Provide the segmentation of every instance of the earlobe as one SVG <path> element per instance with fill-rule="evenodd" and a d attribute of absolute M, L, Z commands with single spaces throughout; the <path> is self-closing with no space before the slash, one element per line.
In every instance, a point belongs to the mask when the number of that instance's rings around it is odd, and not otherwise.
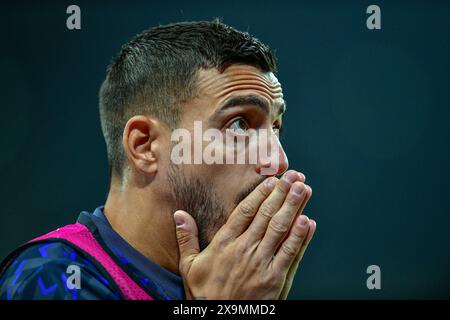
<path fill-rule="evenodd" d="M 123 147 L 131 166 L 133 166 L 137 170 L 147 174 L 153 174 L 156 172 L 158 163 L 157 154 L 158 143 L 157 139 L 159 136 L 158 122 L 152 119 L 142 115 L 138 115 L 129 119 L 123 131 Z"/>

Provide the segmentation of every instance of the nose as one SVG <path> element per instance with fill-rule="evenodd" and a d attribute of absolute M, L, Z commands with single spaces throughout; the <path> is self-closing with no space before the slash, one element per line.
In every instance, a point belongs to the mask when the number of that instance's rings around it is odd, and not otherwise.
<path fill-rule="evenodd" d="M 257 173 L 264 176 L 274 176 L 283 174 L 288 168 L 289 164 L 287 156 L 281 144 L 277 135 L 273 134 L 271 138 L 268 143 L 268 149 L 271 155 L 265 155 L 260 153 L 259 151 L 258 160 L 255 168 Z M 260 142 L 259 144 L 259 148 L 263 146 Z"/>

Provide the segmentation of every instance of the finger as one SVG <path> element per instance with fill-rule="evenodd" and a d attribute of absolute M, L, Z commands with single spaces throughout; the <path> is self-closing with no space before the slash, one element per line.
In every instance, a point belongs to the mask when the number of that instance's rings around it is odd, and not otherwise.
<path fill-rule="evenodd" d="M 310 219 L 309 222 L 309 231 L 306 240 L 303 244 L 300 250 L 297 261 L 297 266 L 296 264 L 295 269 L 297 269 L 299 263 L 303 257 L 315 233 L 317 226 L 317 224 L 315 220 Z"/>
<path fill-rule="evenodd" d="M 299 264 L 302 259 L 307 248 L 314 235 L 316 228 L 316 221 L 312 219 L 309 219 L 309 229 L 308 234 L 305 241 L 303 242 L 302 246 L 293 263 L 291 266 L 290 270 L 290 274 L 292 274 L 292 279 L 297 269 Z"/>
<path fill-rule="evenodd" d="M 225 237 L 229 239 L 234 239 L 243 233 L 253 219 L 261 203 L 267 198 L 274 188 L 278 179 L 274 177 L 270 177 L 261 182 L 235 209 L 230 216 L 227 221 L 217 233 L 214 240 Z"/>
<path fill-rule="evenodd" d="M 198 237 L 198 229 L 194 219 L 185 211 L 178 210 L 174 214 L 174 219 L 176 227 L 176 234 L 180 257 L 179 263 L 179 267 L 181 275 L 187 275 L 187 274 L 194 259 L 200 251 Z"/>
<path fill-rule="evenodd" d="M 306 192 L 304 201 L 300 207 L 299 212 L 299 214 L 302 214 L 303 211 L 306 206 L 306 205 L 312 196 L 312 189 L 309 185 L 305 185 L 307 189 L 305 190 Z"/>
<path fill-rule="evenodd" d="M 304 215 L 302 215 L 297 218 L 293 228 L 292 228 L 289 236 L 280 248 L 274 258 L 273 262 L 274 268 L 282 268 L 282 270 L 289 268 L 286 284 L 292 283 L 295 273 L 314 234 L 316 229 L 316 222 Z"/>
<path fill-rule="evenodd" d="M 306 187 L 305 193 L 306 191 L 305 197 L 302 204 L 295 217 L 293 220 L 297 219 L 299 215 L 301 215 L 302 214 L 305 207 L 312 195 L 312 189 L 309 185 L 305 185 Z M 291 233 L 287 233 L 281 242 L 282 243 L 284 242 L 289 235 Z M 291 227 L 293 227 L 292 224 Z"/>
<path fill-rule="evenodd" d="M 309 243 L 315 231 L 316 227 L 316 223 L 313 219 L 309 219 L 309 227 L 308 234 L 305 241 L 303 241 L 302 247 L 291 265 L 286 278 L 285 284 L 282 291 L 279 298 L 283 300 L 287 299 L 288 295 L 294 279 L 298 266 Z M 297 216 L 296 220 L 299 218 Z M 279 267 L 281 266 L 276 266 Z"/>
<path fill-rule="evenodd" d="M 269 257 L 273 256 L 284 238 L 291 228 L 291 225 L 304 199 L 307 187 L 302 182 L 295 182 L 292 186 L 281 208 L 273 217 L 270 221 L 264 236 L 259 245 L 258 248 L 262 255 Z"/>
<path fill-rule="evenodd" d="M 293 183 L 297 181 L 305 181 L 304 175 L 292 170 L 288 170 L 283 176 L 276 185 L 273 191 L 263 202 L 259 208 L 258 212 L 248 228 L 247 233 L 248 238 L 253 239 L 262 239 L 266 231 L 268 225 L 273 216 L 281 207 Z"/>

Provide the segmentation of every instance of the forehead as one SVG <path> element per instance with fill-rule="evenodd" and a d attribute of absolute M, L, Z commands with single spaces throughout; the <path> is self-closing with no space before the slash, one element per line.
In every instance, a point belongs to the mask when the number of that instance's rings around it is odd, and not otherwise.
<path fill-rule="evenodd" d="M 268 100 L 269 104 L 273 105 L 278 104 L 284 104 L 283 95 L 281 85 L 275 75 L 271 72 L 262 72 L 255 67 L 247 65 L 241 65 L 237 64 L 229 67 L 221 73 L 217 69 L 213 68 L 205 70 L 201 69 L 198 75 L 198 97 L 210 98 L 215 100 L 219 103 L 234 95 L 247 94 L 259 95 Z"/>

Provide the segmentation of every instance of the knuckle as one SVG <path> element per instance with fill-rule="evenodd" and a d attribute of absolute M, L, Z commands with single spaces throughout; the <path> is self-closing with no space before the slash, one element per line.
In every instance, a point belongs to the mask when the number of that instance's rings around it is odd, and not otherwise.
<path fill-rule="evenodd" d="M 267 256 L 258 251 L 255 254 L 253 259 L 252 260 L 253 264 L 257 266 L 260 266 L 264 264 L 267 259 Z"/>
<path fill-rule="evenodd" d="M 300 201 L 300 197 L 294 196 L 290 194 L 286 199 L 285 202 L 289 207 L 294 207 L 298 205 Z"/>
<path fill-rule="evenodd" d="M 241 243 L 237 246 L 237 250 L 236 251 L 238 256 L 240 256 L 244 255 L 247 249 L 246 245 L 247 244 Z"/>
<path fill-rule="evenodd" d="M 244 240 L 239 242 L 236 247 L 236 253 L 237 257 L 241 257 L 245 255 L 248 251 L 249 250 L 249 246 L 248 242 Z"/>
<path fill-rule="evenodd" d="M 220 233 L 219 237 L 214 238 L 212 242 L 217 248 L 217 250 L 222 251 L 228 246 L 232 239 L 232 237 L 223 233 Z"/>
<path fill-rule="evenodd" d="M 270 193 L 272 191 L 265 185 L 267 184 L 263 183 L 262 186 L 261 186 L 256 189 L 262 197 L 266 198 Z"/>
<path fill-rule="evenodd" d="M 295 248 L 291 245 L 285 244 L 282 246 L 282 250 L 286 256 L 287 255 L 289 257 L 295 257 L 297 253 L 297 248 Z"/>
<path fill-rule="evenodd" d="M 296 244 L 297 243 L 302 243 L 304 241 L 306 234 L 303 230 L 294 230 L 290 236 L 291 237 L 292 237 Z"/>
<path fill-rule="evenodd" d="M 282 195 L 286 195 L 289 189 L 289 185 L 285 184 L 287 183 L 285 182 L 282 184 L 277 184 L 276 189 L 276 191 Z M 281 179 L 280 181 L 282 181 Z"/>
<path fill-rule="evenodd" d="M 243 201 L 239 206 L 239 211 L 240 215 L 247 219 L 253 217 L 253 206 L 247 201 Z"/>
<path fill-rule="evenodd" d="M 283 234 L 287 232 L 288 230 L 288 226 L 281 222 L 276 219 L 272 219 L 270 224 L 269 225 L 272 230 L 277 234 Z"/>
<path fill-rule="evenodd" d="M 190 242 L 191 238 L 190 234 L 182 231 L 178 231 L 178 235 L 177 236 L 178 242 L 180 247 L 183 247 Z"/>
<path fill-rule="evenodd" d="M 259 214 L 264 218 L 268 220 L 270 220 L 272 217 L 275 211 L 275 209 L 273 205 L 269 202 L 266 202 L 261 206 Z"/>

